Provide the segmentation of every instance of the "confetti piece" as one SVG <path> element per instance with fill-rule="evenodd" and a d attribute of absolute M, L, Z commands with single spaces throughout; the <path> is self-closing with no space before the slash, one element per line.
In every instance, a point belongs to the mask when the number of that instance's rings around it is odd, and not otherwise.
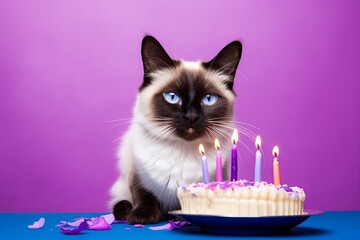
<path fill-rule="evenodd" d="M 63 227 L 67 225 L 67 222 L 65 221 L 60 221 L 60 224 L 55 225 L 58 227 Z"/>
<path fill-rule="evenodd" d="M 134 227 L 137 228 L 144 228 L 146 227 L 142 224 L 135 224 Z"/>
<path fill-rule="evenodd" d="M 76 227 L 80 225 L 83 221 L 87 221 L 87 222 L 89 226 L 93 225 L 95 221 L 98 221 L 99 217 L 95 217 L 91 218 L 79 217 L 81 218 L 75 218 L 74 221 L 69 222 L 65 221 L 60 221 L 60 224 L 55 225 L 58 227 L 70 226 L 75 227 Z M 115 219 L 114 215 L 112 214 L 107 214 L 105 215 L 101 215 L 100 218 L 103 217 L 107 223 L 107 224 L 111 224 L 114 223 Z"/>
<path fill-rule="evenodd" d="M 171 220 L 170 219 L 169 224 L 172 226 L 168 228 L 168 230 L 172 230 L 180 228 L 191 225 L 192 224 L 186 221 L 175 221 Z"/>
<path fill-rule="evenodd" d="M 38 229 L 43 227 L 45 223 L 45 218 L 41 217 L 38 221 L 35 221 L 32 225 L 28 225 L 28 228 L 31 229 Z"/>
<path fill-rule="evenodd" d="M 101 218 L 95 218 L 97 219 L 93 220 L 91 225 L 89 225 L 89 229 L 96 230 L 110 230 L 111 228 L 110 223 L 109 225 L 104 217 L 99 217 Z"/>
<path fill-rule="evenodd" d="M 115 216 L 111 213 L 111 214 L 102 215 L 101 217 L 103 217 L 106 221 L 108 224 L 112 224 L 115 220 Z"/>
<path fill-rule="evenodd" d="M 181 228 L 187 226 L 191 225 L 191 223 L 184 221 L 176 221 L 170 220 L 167 224 L 153 227 L 149 227 L 150 230 L 172 230 Z"/>
<path fill-rule="evenodd" d="M 60 221 L 60 224 L 59 224 L 55 226 L 62 227 L 67 226 L 78 227 L 82 222 L 88 220 L 84 218 L 78 218 L 73 220 L 76 220 L 71 222 L 64 221 Z"/>
<path fill-rule="evenodd" d="M 166 230 L 171 226 L 170 223 L 167 223 L 167 224 L 159 226 L 152 226 L 148 228 L 151 230 Z"/>
<path fill-rule="evenodd" d="M 63 232 L 61 233 L 68 234 L 78 234 L 82 231 L 88 229 L 88 225 L 87 221 L 83 220 L 83 222 L 81 222 L 79 226 L 75 228 L 66 228 L 62 227 L 59 229 Z"/>
<path fill-rule="evenodd" d="M 125 230 L 131 230 L 131 228 L 125 228 Z"/>

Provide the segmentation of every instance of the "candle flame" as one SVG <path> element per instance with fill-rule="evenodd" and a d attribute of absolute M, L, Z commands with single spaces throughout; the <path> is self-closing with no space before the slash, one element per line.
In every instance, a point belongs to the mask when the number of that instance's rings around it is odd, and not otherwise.
<path fill-rule="evenodd" d="M 259 135 L 256 137 L 255 144 L 258 149 L 260 149 L 261 145 L 261 139 Z"/>
<path fill-rule="evenodd" d="M 220 144 L 218 140 L 219 139 L 215 139 L 214 145 L 215 143 L 215 147 L 218 151 L 220 148 Z"/>
<path fill-rule="evenodd" d="M 238 133 L 237 129 L 234 129 L 233 135 L 232 136 L 232 140 L 233 144 L 236 144 L 238 140 Z"/>
<path fill-rule="evenodd" d="M 199 146 L 199 151 L 203 156 L 205 154 L 205 150 L 203 145 L 201 143 Z"/>
<path fill-rule="evenodd" d="M 279 149 L 278 146 L 276 146 L 272 149 L 274 150 L 272 151 L 274 156 L 277 157 L 279 153 Z"/>

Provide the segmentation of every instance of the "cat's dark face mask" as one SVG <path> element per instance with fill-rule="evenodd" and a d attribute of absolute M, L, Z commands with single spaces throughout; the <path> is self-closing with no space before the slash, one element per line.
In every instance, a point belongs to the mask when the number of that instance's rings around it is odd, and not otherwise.
<path fill-rule="evenodd" d="M 214 135 L 211 131 L 216 131 L 216 125 L 227 120 L 231 120 L 232 116 L 232 105 L 219 89 L 210 82 L 205 79 L 206 71 L 199 71 L 193 72 L 189 70 L 183 69 L 178 71 L 179 75 L 174 79 L 169 81 L 167 85 L 155 94 L 152 103 L 155 119 L 163 119 L 163 123 L 168 124 L 175 134 L 181 138 L 190 141 L 194 140 L 207 134 Z"/>

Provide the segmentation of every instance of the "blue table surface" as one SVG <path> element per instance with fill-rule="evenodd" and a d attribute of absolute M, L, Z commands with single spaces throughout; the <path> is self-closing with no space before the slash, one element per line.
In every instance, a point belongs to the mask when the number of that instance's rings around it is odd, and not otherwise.
<path fill-rule="evenodd" d="M 11 239 L 105 239 L 115 239 L 122 240 L 129 239 L 134 240 L 157 239 L 169 239 L 173 240 L 180 239 L 251 239 L 256 238 L 253 236 L 228 236 L 203 234 L 199 227 L 193 226 L 171 231 L 165 230 L 155 231 L 147 228 L 153 226 L 166 224 L 166 222 L 148 225 L 144 228 L 136 228 L 131 225 L 125 224 L 112 224 L 112 230 L 86 230 L 78 235 L 66 235 L 62 234 L 56 225 L 62 220 L 70 221 L 75 218 L 80 217 L 97 217 L 105 213 L 0 213 L 0 240 Z M 304 222 L 292 230 L 290 234 L 278 236 L 256 236 L 257 239 L 275 239 L 279 238 L 288 239 L 298 238 L 305 239 L 360 239 L 360 211 L 327 211 L 321 215 L 312 216 Z M 26 227 L 41 217 L 45 217 L 46 221 L 45 226 L 40 229 L 31 230 Z M 127 231 L 125 228 L 131 228 Z"/>

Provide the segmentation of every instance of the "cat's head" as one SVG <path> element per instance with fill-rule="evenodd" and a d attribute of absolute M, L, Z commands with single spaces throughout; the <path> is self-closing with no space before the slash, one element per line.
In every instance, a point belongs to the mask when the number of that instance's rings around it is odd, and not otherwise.
<path fill-rule="evenodd" d="M 167 138 L 182 139 L 188 141 L 192 141 L 204 137 L 219 138 L 223 138 L 229 127 L 232 120 L 232 109 L 235 96 L 233 89 L 234 79 L 237 67 L 241 57 L 242 49 L 242 44 L 238 41 L 231 42 L 226 46 L 211 60 L 207 62 L 189 62 L 181 60 L 173 60 L 166 52 L 159 42 L 153 36 L 147 36 L 143 39 L 141 51 L 144 69 L 144 80 L 139 90 L 138 101 L 138 111 L 141 111 L 141 122 L 149 133 L 160 138 Z"/>

